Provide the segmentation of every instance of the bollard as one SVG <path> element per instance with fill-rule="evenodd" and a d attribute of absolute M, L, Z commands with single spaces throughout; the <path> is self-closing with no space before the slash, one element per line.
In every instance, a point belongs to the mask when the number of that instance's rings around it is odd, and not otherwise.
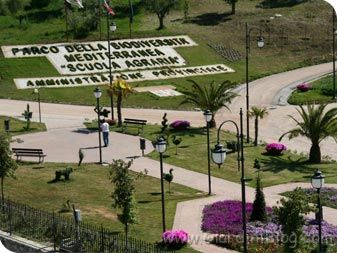
<path fill-rule="evenodd" d="M 142 151 L 142 156 L 144 156 L 144 151 L 146 148 L 146 144 L 145 139 L 141 138 L 140 139 L 140 148 Z"/>
<path fill-rule="evenodd" d="M 10 121 L 11 120 L 8 119 L 4 120 L 5 130 L 7 132 L 11 131 L 10 130 Z"/>

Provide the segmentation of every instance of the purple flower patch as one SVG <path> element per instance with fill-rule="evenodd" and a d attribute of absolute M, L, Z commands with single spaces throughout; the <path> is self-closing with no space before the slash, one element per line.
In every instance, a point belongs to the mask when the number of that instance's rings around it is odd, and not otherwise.
<path fill-rule="evenodd" d="M 242 206 L 241 201 L 229 200 L 216 202 L 210 205 L 205 206 L 203 210 L 202 227 L 202 231 L 216 234 L 227 234 L 238 235 L 242 233 Z M 247 220 L 249 220 L 253 207 L 252 203 L 247 203 L 246 206 L 247 216 Z M 271 213 L 272 209 L 267 207 L 267 213 Z"/>
<path fill-rule="evenodd" d="M 176 130 L 185 130 L 190 127 L 190 122 L 188 121 L 181 120 L 177 120 L 175 121 L 169 125 Z"/>
<path fill-rule="evenodd" d="M 297 90 L 302 91 L 300 92 L 305 92 L 309 90 L 310 88 L 311 90 L 311 88 L 310 84 L 303 82 L 305 83 L 301 83 L 296 86 Z"/>
<path fill-rule="evenodd" d="M 269 155 L 275 155 L 273 156 L 279 155 L 283 152 L 282 151 L 286 150 L 287 148 L 284 144 L 278 143 L 271 143 L 266 145 L 266 150 Z"/>
<path fill-rule="evenodd" d="M 169 231 L 165 231 L 162 235 L 163 243 L 169 248 L 178 249 L 182 247 L 187 244 L 188 240 L 188 233 L 183 230 L 167 230 Z"/>

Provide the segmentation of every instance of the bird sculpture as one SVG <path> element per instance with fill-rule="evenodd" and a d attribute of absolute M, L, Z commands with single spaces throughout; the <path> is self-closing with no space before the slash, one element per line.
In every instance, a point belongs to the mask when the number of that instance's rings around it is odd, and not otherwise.
<path fill-rule="evenodd" d="M 174 169 L 172 167 L 169 171 L 169 173 L 165 173 L 163 174 L 164 180 L 168 182 L 169 186 L 169 192 L 171 195 L 170 186 L 170 185 L 174 177 L 172 172 L 173 172 Z"/>
<path fill-rule="evenodd" d="M 178 145 L 182 142 L 182 138 L 177 138 L 177 136 L 176 135 L 172 135 L 172 141 L 173 143 L 176 147 L 176 153 L 175 153 L 177 156 L 178 152 Z"/>

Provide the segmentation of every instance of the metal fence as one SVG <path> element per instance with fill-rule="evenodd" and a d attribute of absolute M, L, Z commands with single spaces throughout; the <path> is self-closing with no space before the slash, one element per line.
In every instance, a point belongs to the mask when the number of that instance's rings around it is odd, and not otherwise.
<path fill-rule="evenodd" d="M 157 253 L 168 252 L 155 244 L 146 242 L 136 239 L 128 237 L 127 246 L 125 235 L 111 231 L 105 228 L 84 223 L 77 223 L 72 219 L 62 216 L 59 214 L 47 212 L 39 209 L 34 208 L 5 199 L 4 202 L 0 201 L 0 229 L 11 234 L 15 234 L 25 238 L 49 244 L 55 251 L 74 252 L 92 252 L 131 253 Z"/>

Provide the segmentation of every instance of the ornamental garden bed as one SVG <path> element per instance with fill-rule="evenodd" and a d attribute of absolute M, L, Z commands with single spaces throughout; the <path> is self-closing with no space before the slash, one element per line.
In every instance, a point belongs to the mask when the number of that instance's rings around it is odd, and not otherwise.
<path fill-rule="evenodd" d="M 332 76 L 328 76 L 313 82 L 309 84 L 311 85 L 309 89 L 306 85 L 303 85 L 299 84 L 289 98 L 288 101 L 291 104 L 297 105 L 315 103 L 326 103 L 335 102 L 332 100 L 333 94 L 333 83 Z M 299 89 L 298 86 L 301 85 Z"/>
<path fill-rule="evenodd" d="M 206 206 L 203 210 L 202 230 L 213 235 L 212 243 L 220 246 L 239 251 L 243 251 L 242 246 L 243 239 L 242 226 L 242 222 L 241 201 L 231 200 L 223 200 Z M 247 217 L 247 222 L 248 248 L 248 252 L 261 252 L 266 253 L 279 252 L 283 252 L 283 244 L 285 243 L 286 237 L 282 232 L 282 227 L 277 220 L 276 215 L 272 208 L 266 206 L 266 210 L 268 218 L 266 222 L 262 222 L 258 221 L 254 222 L 249 222 L 253 207 L 252 203 L 246 203 Z M 305 219 L 305 222 L 303 226 L 303 234 L 305 243 L 302 247 L 302 252 L 310 252 L 317 246 L 318 226 L 313 219 Z M 336 252 L 337 248 L 337 227 L 329 224 L 326 222 L 322 222 L 323 240 L 324 243 L 332 242 L 328 248 L 328 252 Z"/>
<path fill-rule="evenodd" d="M 328 187 L 323 187 L 321 190 L 321 202 L 323 206 L 325 206 L 337 209 L 337 190 L 336 188 Z M 310 202 L 316 204 L 317 202 L 317 192 L 315 189 L 309 188 L 303 188 L 302 191 L 310 197 Z M 285 192 L 281 195 L 288 196 L 290 192 Z"/>

